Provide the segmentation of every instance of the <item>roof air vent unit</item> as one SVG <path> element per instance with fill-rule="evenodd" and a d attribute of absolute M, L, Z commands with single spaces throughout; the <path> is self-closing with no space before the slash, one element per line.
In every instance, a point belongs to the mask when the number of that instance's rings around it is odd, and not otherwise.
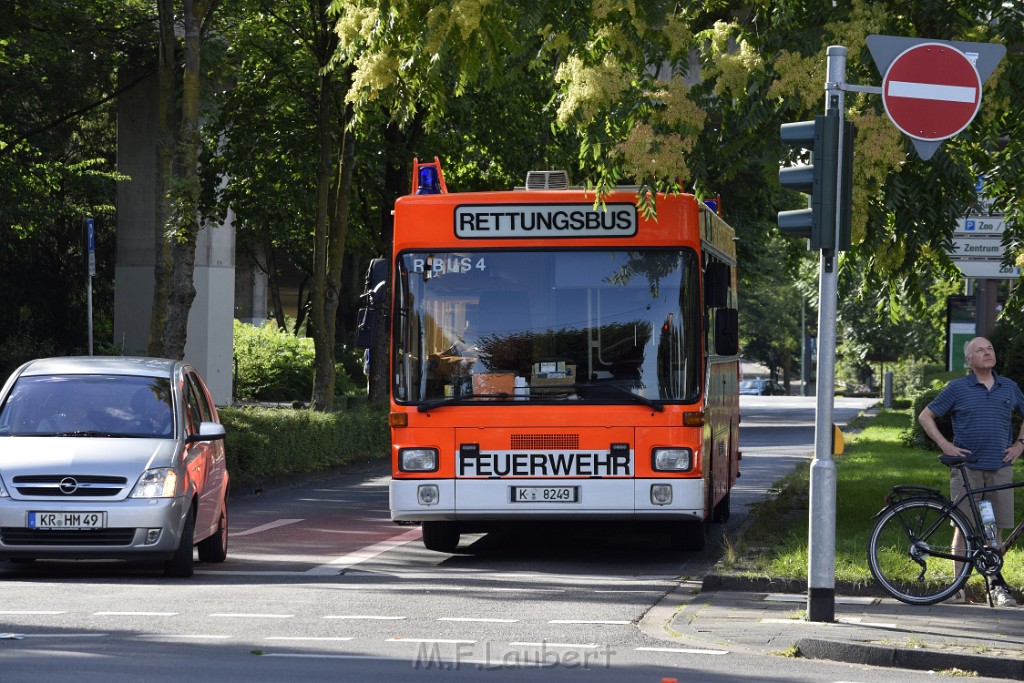
<path fill-rule="evenodd" d="M 568 175 L 566 171 L 562 170 L 555 171 L 529 171 L 526 180 L 526 190 L 563 190 L 568 188 Z"/>

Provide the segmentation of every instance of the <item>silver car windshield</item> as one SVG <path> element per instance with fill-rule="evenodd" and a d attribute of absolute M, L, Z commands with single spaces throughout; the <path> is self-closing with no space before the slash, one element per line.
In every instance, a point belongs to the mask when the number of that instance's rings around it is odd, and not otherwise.
<path fill-rule="evenodd" d="M 170 397 L 170 381 L 166 378 L 120 375 L 52 375 L 48 376 L 23 376 L 18 379 L 0 410 L 0 436 L 85 436 L 153 438 L 172 438 L 173 414 Z"/>
<path fill-rule="evenodd" d="M 422 403 L 463 397 L 606 402 L 629 402 L 634 400 L 692 402 L 699 396 L 702 373 L 702 319 L 699 301 L 699 269 L 695 252 L 686 249 L 600 250 L 578 251 L 535 251 L 407 252 L 399 255 L 395 284 L 394 396 L 401 402 Z"/>

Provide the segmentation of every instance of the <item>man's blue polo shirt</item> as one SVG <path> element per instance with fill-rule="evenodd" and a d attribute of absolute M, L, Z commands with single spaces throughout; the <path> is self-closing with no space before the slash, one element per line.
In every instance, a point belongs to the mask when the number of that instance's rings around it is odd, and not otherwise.
<path fill-rule="evenodd" d="M 980 458 L 970 466 L 975 469 L 996 470 L 1007 465 L 1003 460 L 1006 450 L 1016 438 L 1012 431 L 1012 416 L 1015 411 L 1024 415 L 1024 394 L 1015 382 L 993 372 L 994 382 L 991 390 L 978 381 L 972 371 L 967 376 L 953 380 L 946 385 L 928 407 L 937 417 L 951 413 L 955 446 L 969 450 Z"/>

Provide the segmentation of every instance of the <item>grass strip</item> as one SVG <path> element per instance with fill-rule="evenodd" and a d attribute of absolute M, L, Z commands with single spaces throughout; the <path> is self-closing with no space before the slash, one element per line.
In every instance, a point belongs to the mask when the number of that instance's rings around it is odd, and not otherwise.
<path fill-rule="evenodd" d="M 884 507 L 886 494 L 897 484 L 915 484 L 933 487 L 948 496 L 948 469 L 937 461 L 937 452 L 907 446 L 914 417 L 909 410 L 882 410 L 857 433 L 847 436 L 845 454 L 836 459 L 836 581 L 859 586 L 873 582 L 867 562 L 867 541 L 876 513 Z M 808 532 L 809 466 L 804 465 L 775 484 L 767 499 L 752 507 L 749 521 L 726 541 L 725 553 L 717 569 L 723 573 L 759 578 L 806 580 L 808 569 Z M 1024 588 L 1024 554 L 1019 545 L 1009 551 L 1004 559 L 1003 576 L 1016 591 Z M 1024 514 L 1024 487 L 1016 490 L 1015 507 L 1018 521 Z M 974 573 L 968 586 L 983 586 L 982 578 Z M 1016 465 L 1015 480 L 1024 479 Z"/>

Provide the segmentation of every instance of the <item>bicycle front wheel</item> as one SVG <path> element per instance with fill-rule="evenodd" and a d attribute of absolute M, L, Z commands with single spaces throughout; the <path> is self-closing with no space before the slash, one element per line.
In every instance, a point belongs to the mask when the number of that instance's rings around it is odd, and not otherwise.
<path fill-rule="evenodd" d="M 954 529 L 959 529 L 966 544 L 966 557 L 972 554 L 971 526 L 957 509 L 945 510 L 943 502 L 935 499 L 920 498 L 901 501 L 883 510 L 870 534 L 868 545 L 868 556 L 871 572 L 884 589 L 895 598 L 908 604 L 923 605 L 936 603 L 949 598 L 965 584 L 973 568 L 969 562 L 936 556 L 935 552 L 951 556 Z"/>

